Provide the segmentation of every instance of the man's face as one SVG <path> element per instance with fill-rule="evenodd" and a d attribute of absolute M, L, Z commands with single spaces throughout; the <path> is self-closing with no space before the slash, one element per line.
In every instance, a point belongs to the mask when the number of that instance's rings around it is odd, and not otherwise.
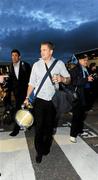
<path fill-rule="evenodd" d="M 20 57 L 17 52 L 13 52 L 11 55 L 12 59 L 12 62 L 15 63 L 19 62 L 20 61 Z"/>
<path fill-rule="evenodd" d="M 86 58 L 80 59 L 79 60 L 80 65 L 81 65 L 85 67 L 89 66 L 88 65 L 88 57 L 84 57 Z"/>
<path fill-rule="evenodd" d="M 92 71 L 96 71 L 96 66 L 93 66 L 92 69 Z"/>
<path fill-rule="evenodd" d="M 53 51 L 54 50 L 52 50 L 47 46 L 49 45 L 41 45 L 41 56 L 43 60 L 47 60 L 51 59 L 51 58 Z"/>

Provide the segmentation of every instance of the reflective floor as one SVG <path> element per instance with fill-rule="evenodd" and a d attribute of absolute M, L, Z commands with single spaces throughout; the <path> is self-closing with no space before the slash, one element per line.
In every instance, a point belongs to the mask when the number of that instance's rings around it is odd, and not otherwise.
<path fill-rule="evenodd" d="M 10 133 L 9 129 L 2 129 L 0 133 L 0 171 L 2 174 L 0 180 L 81 180 L 98 180 L 98 120 L 97 122 L 98 116 L 98 109 L 95 109 L 94 112 L 89 112 L 85 124 L 85 129 L 88 133 L 88 136 L 80 137 L 77 138 L 77 143 L 72 143 L 69 141 L 70 123 L 71 115 L 62 118 L 57 129 L 51 149 L 51 153 L 46 156 L 43 156 L 43 161 L 38 165 L 35 160 L 35 154 L 36 156 L 34 145 L 34 127 L 29 131 L 23 132 L 25 131 L 21 131 L 16 137 L 10 137 L 9 134 Z"/>

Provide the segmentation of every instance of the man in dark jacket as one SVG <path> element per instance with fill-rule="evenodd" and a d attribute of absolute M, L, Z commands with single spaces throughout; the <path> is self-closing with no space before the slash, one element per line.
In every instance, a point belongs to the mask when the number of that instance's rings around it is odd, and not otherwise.
<path fill-rule="evenodd" d="M 73 88 L 77 88 L 77 92 L 78 92 L 79 99 L 76 104 L 73 104 L 73 115 L 71 128 L 70 135 L 70 141 L 72 142 L 76 142 L 76 138 L 79 133 L 83 133 L 83 131 L 84 121 L 86 116 L 85 116 L 86 114 L 85 113 L 87 105 L 88 107 L 87 103 L 86 98 L 87 100 L 87 96 L 89 96 L 90 88 L 90 82 L 92 82 L 94 80 L 91 74 L 90 76 L 87 70 L 88 63 L 88 59 L 87 55 L 84 55 L 84 54 L 79 57 L 79 61 L 76 67 L 71 70 L 70 72 L 72 83 Z"/>
<path fill-rule="evenodd" d="M 25 62 L 20 60 L 21 56 L 20 57 L 20 53 L 17 49 L 13 49 L 11 52 L 12 62 L 10 66 L 9 77 L 9 82 L 8 84 L 9 92 L 13 92 L 15 99 L 15 112 L 21 108 L 21 106 L 23 103 L 26 96 L 27 89 L 29 80 L 30 72 L 31 72 L 31 68 L 29 64 Z M 10 136 L 16 136 L 19 132 L 20 128 L 16 123 L 15 121 L 15 124 L 14 129 L 10 134 Z"/>

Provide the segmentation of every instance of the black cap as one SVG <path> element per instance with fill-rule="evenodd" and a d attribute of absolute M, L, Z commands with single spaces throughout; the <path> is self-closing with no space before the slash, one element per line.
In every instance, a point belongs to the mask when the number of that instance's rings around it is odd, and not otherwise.
<path fill-rule="evenodd" d="M 80 56 L 79 54 L 77 58 L 80 59 L 84 59 L 88 57 L 87 54 L 80 54 Z"/>

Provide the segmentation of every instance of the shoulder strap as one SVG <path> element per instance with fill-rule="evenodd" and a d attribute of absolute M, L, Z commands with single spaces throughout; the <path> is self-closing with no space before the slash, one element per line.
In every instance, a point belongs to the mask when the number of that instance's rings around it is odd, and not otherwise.
<path fill-rule="evenodd" d="M 49 75 L 47 71 L 43 78 L 37 90 L 35 96 L 34 94 L 34 99 L 35 99 L 40 90 L 48 76 Z M 55 60 L 49 68 L 48 69 L 50 73 L 51 71 L 54 67 L 56 64 L 58 60 Z"/>
<path fill-rule="evenodd" d="M 45 64 L 46 70 L 48 74 L 52 84 L 53 86 L 54 84 L 52 80 L 52 76 L 49 70 L 49 67 L 48 69 L 46 62 Z"/>

